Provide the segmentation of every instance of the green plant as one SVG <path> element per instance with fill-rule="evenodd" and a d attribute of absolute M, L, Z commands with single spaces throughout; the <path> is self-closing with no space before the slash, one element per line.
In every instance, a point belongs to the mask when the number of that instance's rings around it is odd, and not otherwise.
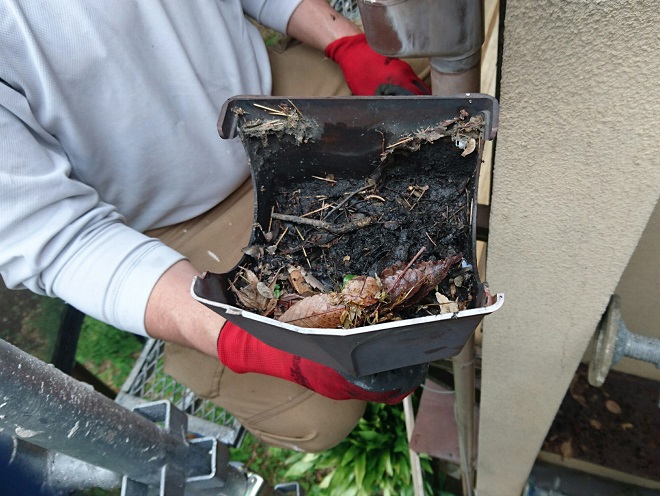
<path fill-rule="evenodd" d="M 78 345 L 76 359 L 90 371 L 114 390 L 118 391 L 129 374 L 144 345 L 133 334 L 122 331 L 87 316 L 84 320 Z"/>
<path fill-rule="evenodd" d="M 232 462 L 238 462 L 259 475 L 269 482 L 286 480 L 285 475 L 288 469 L 287 461 L 291 451 L 284 449 L 266 445 L 247 432 L 240 447 L 238 448 L 231 448 L 231 453 L 230 458 Z M 309 479 L 305 485 L 307 486 L 313 480 Z"/>
<path fill-rule="evenodd" d="M 269 447 L 247 435 L 242 447 L 232 450 L 232 460 L 244 463 L 248 468 L 258 473 L 267 480 L 276 482 L 297 481 L 303 486 L 308 496 L 413 496 L 412 478 L 404 415 L 401 405 L 392 406 L 369 403 L 362 419 L 348 437 L 334 448 L 320 453 L 303 453 Z M 421 463 L 424 474 L 424 487 L 426 495 L 452 496 L 440 490 L 445 480 L 441 477 L 434 477 L 429 457 L 422 455 Z"/>
<path fill-rule="evenodd" d="M 350 435 L 334 449 L 318 454 L 292 455 L 289 459 L 291 465 L 285 476 L 294 478 L 304 473 L 311 468 L 327 472 L 316 488 L 311 488 L 309 495 L 320 494 L 332 496 L 371 496 L 375 495 L 392 496 L 404 496 L 413 494 L 411 470 L 404 416 L 402 407 L 370 403 L 363 417 Z M 433 473 L 428 457 L 422 457 L 422 470 L 428 474 Z M 426 482 L 425 493 L 432 494 L 430 484 Z"/>

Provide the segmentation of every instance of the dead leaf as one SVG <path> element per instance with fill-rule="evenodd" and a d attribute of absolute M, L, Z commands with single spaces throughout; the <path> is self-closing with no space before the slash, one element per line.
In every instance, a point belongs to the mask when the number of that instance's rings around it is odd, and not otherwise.
<path fill-rule="evenodd" d="M 418 302 L 443 281 L 452 267 L 462 260 L 462 254 L 457 254 L 440 261 L 428 261 L 419 263 L 411 267 L 402 267 L 402 263 L 387 268 L 382 271 L 380 276 L 383 287 L 392 298 L 392 307 L 399 305 L 409 306 Z"/>
<path fill-rule="evenodd" d="M 577 402 L 584 408 L 588 408 L 588 404 L 585 398 L 578 389 L 580 385 L 577 376 L 574 376 L 569 387 L 569 392 L 572 398 Z"/>
<path fill-rule="evenodd" d="M 341 292 L 344 301 L 349 301 L 363 307 L 369 306 L 375 304 L 378 300 L 378 296 L 381 292 L 381 288 L 376 278 L 365 276 L 358 276 L 346 282 Z"/>
<path fill-rule="evenodd" d="M 395 305 L 403 303 L 417 293 L 424 283 L 424 274 L 421 270 L 414 268 L 402 268 L 400 265 L 386 268 L 380 275 L 384 289 L 391 297 Z"/>
<path fill-rule="evenodd" d="M 462 158 L 470 154 L 475 151 L 476 147 L 476 141 L 474 138 L 470 138 L 465 148 L 461 154 Z"/>
<path fill-rule="evenodd" d="M 242 252 L 247 255 L 253 258 L 258 259 L 262 257 L 264 253 L 264 247 L 259 245 L 253 245 L 241 249 Z"/>
<path fill-rule="evenodd" d="M 618 415 L 622 413 L 622 410 L 619 404 L 613 400 L 607 400 L 605 403 L 607 410 L 614 414 Z"/>
<path fill-rule="evenodd" d="M 563 442 L 560 447 L 560 452 L 563 458 L 572 458 L 573 456 L 573 452 L 572 439 L 569 438 L 569 439 Z"/>
<path fill-rule="evenodd" d="M 602 426 L 602 422 L 599 421 L 595 419 L 590 419 L 590 423 L 591 427 L 597 430 L 601 430 Z"/>
<path fill-rule="evenodd" d="M 288 278 L 295 291 L 302 296 L 308 296 L 313 294 L 313 289 L 307 282 L 304 277 L 299 267 L 291 267 L 291 266 L 287 268 L 289 274 Z"/>
<path fill-rule="evenodd" d="M 625 422 L 621 424 L 621 426 L 622 430 L 626 431 L 634 428 L 634 426 L 632 423 L 628 422 Z"/>
<path fill-rule="evenodd" d="M 234 293 L 238 301 L 244 308 L 256 311 L 262 315 L 269 316 L 274 312 L 277 305 L 277 299 L 274 294 L 275 279 L 270 287 L 258 279 L 255 273 L 249 269 L 241 268 L 240 277 L 246 284 L 239 289 L 236 285 L 236 281 L 230 285 L 231 289 Z"/>
<path fill-rule="evenodd" d="M 260 281 L 259 280 L 256 287 L 259 294 L 265 298 L 271 299 L 276 297 L 275 296 L 272 290 L 264 283 Z"/>
<path fill-rule="evenodd" d="M 346 305 L 337 305 L 332 303 L 333 297 L 329 294 L 319 294 L 304 298 L 290 307 L 287 311 L 282 314 L 279 319 L 282 322 L 288 323 L 302 327 L 311 328 L 336 328 L 340 327 L 342 314 L 346 309 Z"/>
<path fill-rule="evenodd" d="M 311 274 L 301 267 L 299 269 L 305 280 L 312 288 L 323 293 L 327 293 L 331 290 L 324 285 L 324 284 Z"/>
<path fill-rule="evenodd" d="M 440 306 L 440 314 L 452 313 L 456 313 L 460 310 L 458 304 L 454 301 L 452 301 L 444 295 L 438 292 L 435 293 L 436 300 Z"/>

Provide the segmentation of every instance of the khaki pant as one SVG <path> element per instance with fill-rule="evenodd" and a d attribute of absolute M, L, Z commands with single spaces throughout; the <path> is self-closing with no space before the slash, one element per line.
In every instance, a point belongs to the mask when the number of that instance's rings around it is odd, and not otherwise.
<path fill-rule="evenodd" d="M 340 401 L 329 399 L 291 382 L 259 374 L 237 374 L 222 365 L 217 359 L 177 345 L 167 344 L 165 356 L 165 369 L 168 374 L 191 389 L 199 396 L 210 400 L 229 412 L 260 440 L 273 445 L 305 451 L 322 451 L 339 443 L 354 427 L 364 412 L 365 402 L 356 400 Z M 205 214 L 180 224 L 158 229 L 148 233 L 185 255 L 199 270 L 222 273 L 232 269 L 242 255 L 240 250 L 248 244 L 253 220 L 254 202 L 251 182 L 247 181 L 228 198 Z M 326 58 L 323 53 L 298 44 L 281 51 L 270 50 L 270 55 L 273 78 L 273 94 L 281 96 L 347 96 L 350 92 L 337 65 Z M 429 75 L 427 71 L 418 71 L 422 77 Z M 420 67 L 428 67 L 422 60 Z"/>

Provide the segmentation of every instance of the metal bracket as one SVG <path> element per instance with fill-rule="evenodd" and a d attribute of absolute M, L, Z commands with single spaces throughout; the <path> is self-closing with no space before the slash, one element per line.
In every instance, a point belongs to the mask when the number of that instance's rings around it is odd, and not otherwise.
<path fill-rule="evenodd" d="M 623 356 L 652 363 L 660 369 L 660 339 L 640 335 L 630 332 L 625 325 L 620 312 L 621 305 L 619 295 L 613 294 L 606 311 L 597 329 L 597 336 L 596 349 L 589 365 L 588 379 L 590 384 L 597 387 L 602 386 L 611 367 L 615 365 Z"/>
<path fill-rule="evenodd" d="M 260 492 L 266 485 L 262 478 L 237 469 L 229 464 L 229 448 L 212 437 L 195 438 L 187 441 L 187 415 L 166 400 L 161 400 L 134 407 L 133 411 L 153 422 L 163 431 L 168 434 L 168 451 L 170 455 L 161 470 L 158 492 L 158 496 L 190 496 L 208 494 L 210 490 L 222 490 L 221 495 L 234 496 L 254 496 L 265 493 Z M 125 476 L 122 481 L 121 496 L 145 496 L 153 494 L 149 485 L 131 479 Z"/>

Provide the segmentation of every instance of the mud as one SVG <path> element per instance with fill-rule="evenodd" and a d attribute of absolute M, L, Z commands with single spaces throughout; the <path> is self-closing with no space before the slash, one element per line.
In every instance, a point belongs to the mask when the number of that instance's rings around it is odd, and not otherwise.
<path fill-rule="evenodd" d="M 471 306 L 479 283 L 472 269 L 474 265 L 472 212 L 475 187 L 477 153 L 470 157 L 461 157 L 461 151 L 450 137 L 419 145 L 417 150 L 402 150 L 386 155 L 382 161 L 355 174 L 341 167 L 338 174 L 328 173 L 300 175 L 267 197 L 271 214 L 267 225 L 258 225 L 267 244 L 250 247 L 246 252 L 251 256 L 244 265 L 254 271 L 262 281 L 272 280 L 273 274 L 280 274 L 279 284 L 288 293 L 284 267 L 300 266 L 320 282 L 327 291 L 338 291 L 348 276 L 367 275 L 380 275 L 385 268 L 415 262 L 442 260 L 451 255 L 463 254 L 463 262 L 456 265 L 437 289 L 450 300 L 459 302 L 460 310 Z M 405 318 L 440 312 L 433 290 L 422 303 L 404 311 L 400 317 Z"/>

